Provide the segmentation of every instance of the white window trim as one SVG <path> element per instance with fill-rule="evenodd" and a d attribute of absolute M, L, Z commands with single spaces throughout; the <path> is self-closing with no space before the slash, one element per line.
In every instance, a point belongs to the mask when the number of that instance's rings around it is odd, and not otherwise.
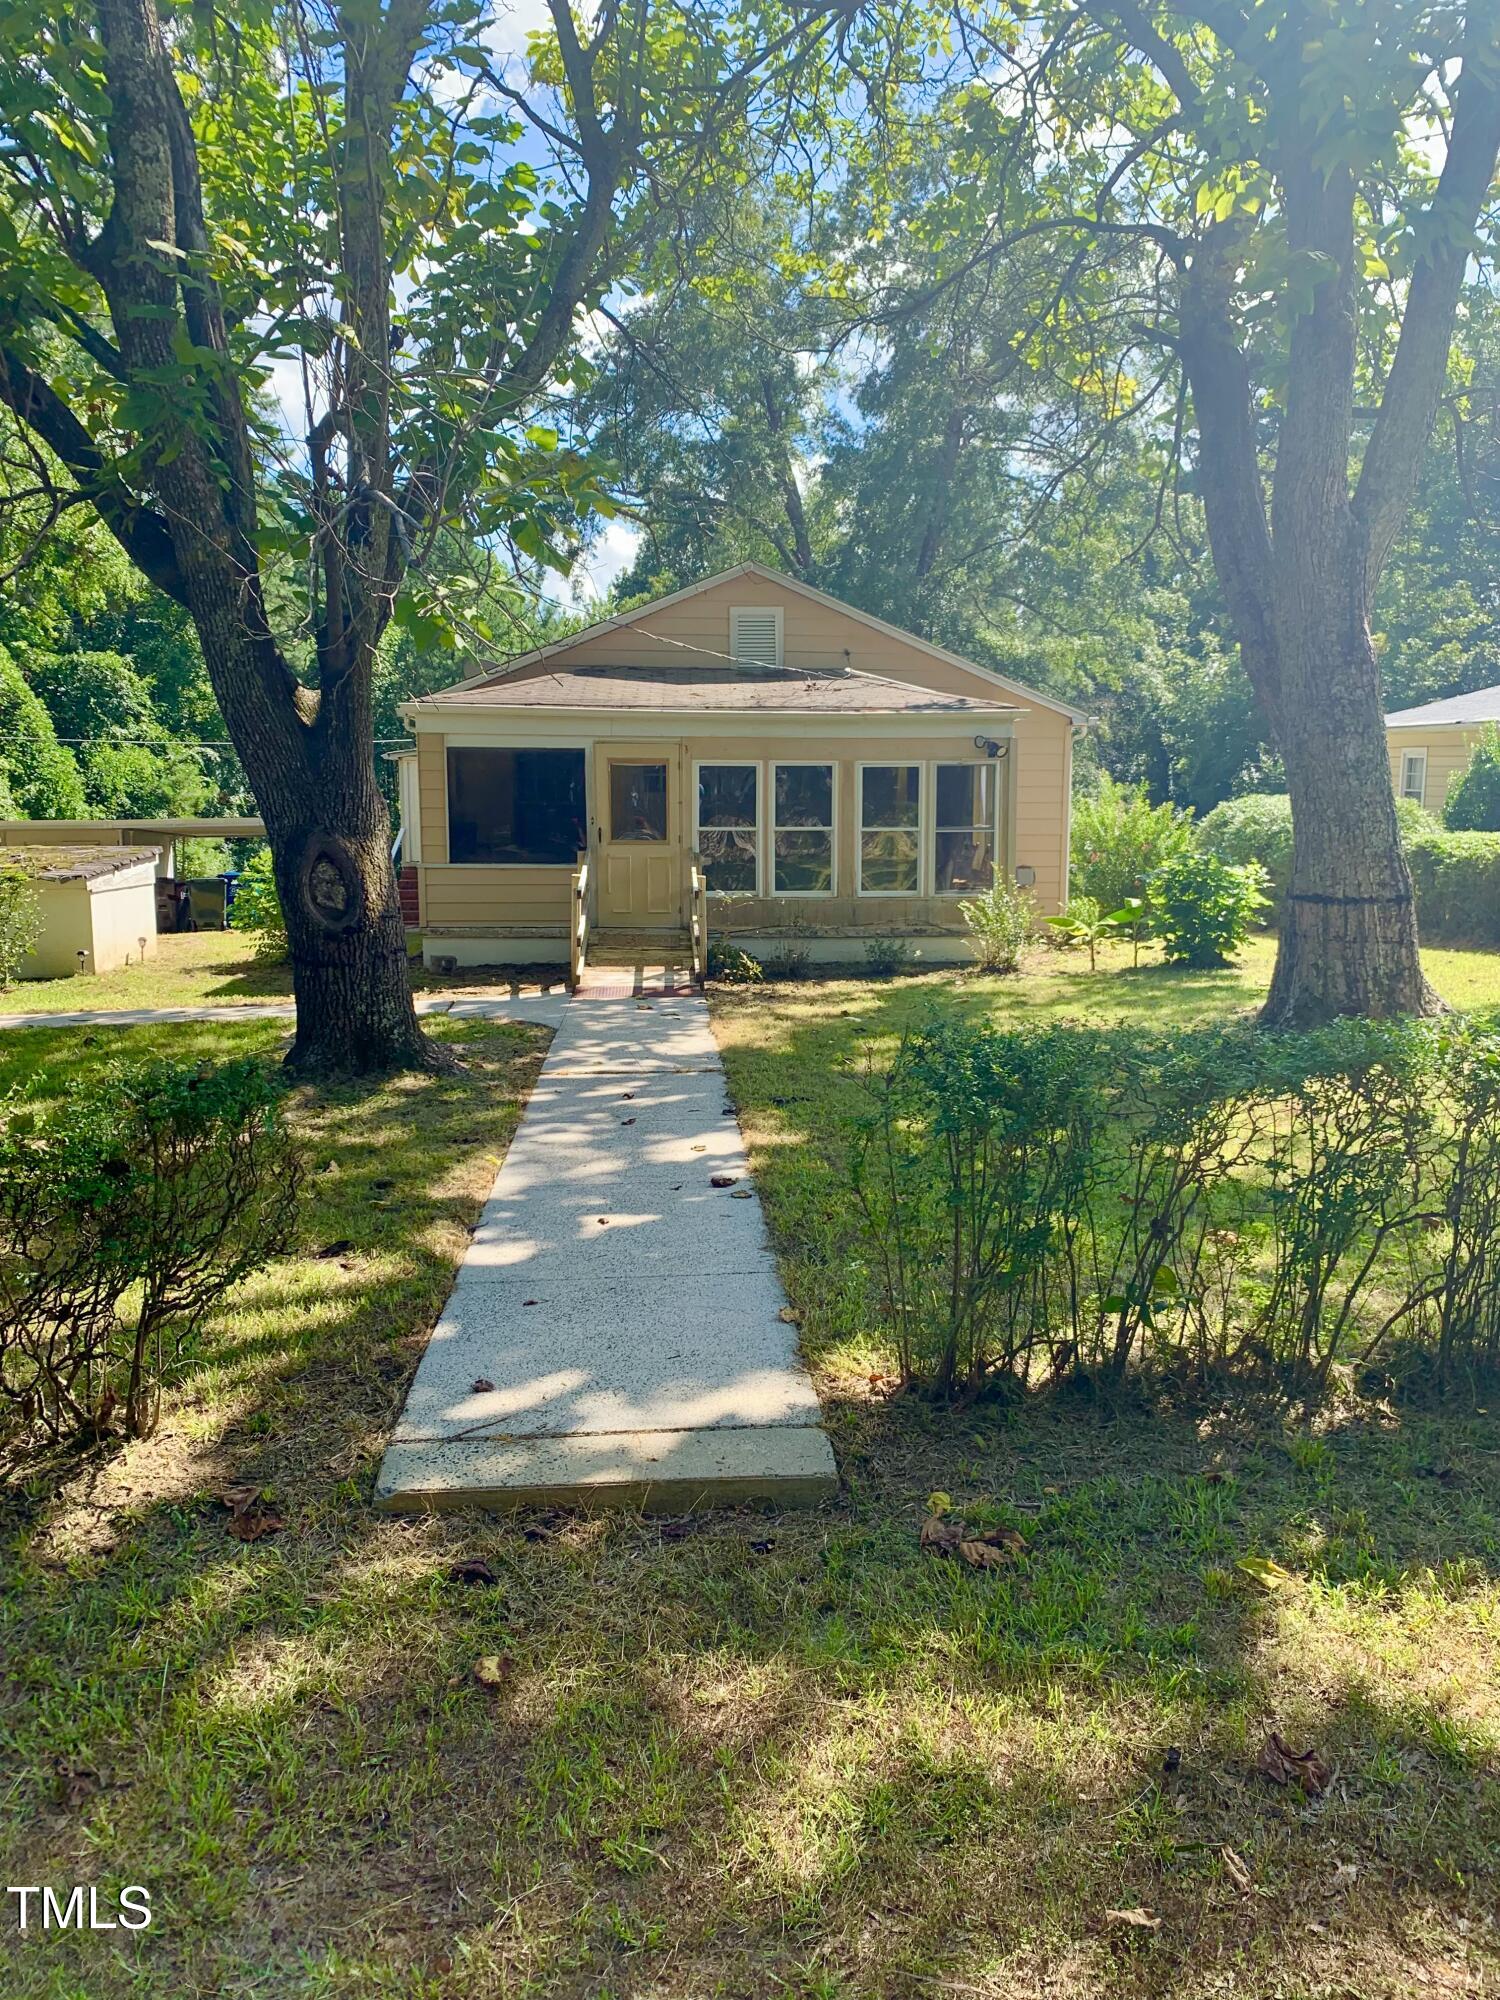
<path fill-rule="evenodd" d="M 827 900 L 838 895 L 840 759 L 821 757 L 804 759 L 778 758 L 769 761 L 767 767 L 767 815 L 768 825 L 766 893 L 769 898 L 781 900 Z M 824 830 L 804 827 L 780 827 L 776 821 L 775 774 L 779 768 L 815 768 L 829 770 L 831 783 L 830 870 L 830 887 L 826 890 L 789 891 L 777 887 L 775 870 L 775 838 L 779 831 L 791 833 Z"/>
<path fill-rule="evenodd" d="M 928 892 L 934 899 L 957 900 L 984 893 L 967 890 L 939 891 L 936 885 L 937 869 L 936 841 L 939 831 L 961 831 L 974 829 L 942 829 L 937 823 L 937 770 L 939 766 L 990 767 L 996 770 L 994 822 L 990 827 L 995 859 L 994 879 L 1000 879 L 1001 849 L 1001 825 L 1004 807 L 1005 771 L 1009 756 L 1000 758 L 977 757 L 933 759 L 930 767 L 932 808 L 928 856 L 930 871 Z"/>
<path fill-rule="evenodd" d="M 1426 748 L 1412 750 L 1403 750 L 1401 754 L 1401 773 L 1400 796 L 1404 799 L 1414 799 L 1419 806 L 1425 807 L 1428 755 Z M 1413 794 L 1409 789 L 1408 771 L 1414 766 L 1420 771 L 1420 777 L 1417 791 Z"/>
<path fill-rule="evenodd" d="M 894 757 L 859 760 L 855 765 L 855 814 L 856 824 L 854 849 L 855 893 L 858 898 L 869 900 L 922 897 L 927 893 L 928 875 L 926 856 L 931 790 L 928 765 L 918 758 Z M 866 829 L 863 818 L 863 773 L 870 769 L 915 768 L 918 774 L 918 820 L 914 831 L 917 837 L 917 884 L 913 890 L 868 890 L 863 886 L 862 843 Z M 869 831 L 904 831 L 908 829 L 885 829 L 873 828 Z"/>
<path fill-rule="evenodd" d="M 766 765 L 757 759 L 712 757 L 694 760 L 692 771 L 693 805 L 693 849 L 701 855 L 700 794 L 700 773 L 705 767 L 750 769 L 756 773 L 756 816 L 755 831 L 756 883 L 753 892 L 715 890 L 709 886 L 707 894 L 728 899 L 744 899 L 751 893 L 758 899 L 763 896 L 766 877 L 766 833 L 769 807 Z"/>
<path fill-rule="evenodd" d="M 729 608 L 729 654 L 736 662 L 748 665 L 773 665 L 780 668 L 784 663 L 784 614 L 781 606 L 740 605 Z M 775 657 L 773 662 L 765 662 L 741 656 L 738 650 L 738 622 L 742 616 L 762 619 L 769 615 L 773 619 L 775 632 Z"/>

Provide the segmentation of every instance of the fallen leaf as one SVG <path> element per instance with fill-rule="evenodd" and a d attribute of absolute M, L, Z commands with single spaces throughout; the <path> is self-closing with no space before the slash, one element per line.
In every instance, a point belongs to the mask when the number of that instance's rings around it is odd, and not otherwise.
<path fill-rule="evenodd" d="M 536 1306 L 541 1302 L 535 1298 L 529 1298 L 522 1301 L 522 1308 Z"/>
<path fill-rule="evenodd" d="M 1279 1785 L 1297 1784 L 1310 1796 L 1320 1796 L 1326 1791 L 1334 1773 L 1332 1767 L 1320 1753 L 1312 1748 L 1300 1753 L 1292 1751 L 1278 1732 L 1272 1731 L 1266 1737 L 1256 1759 L 1256 1771 Z"/>
<path fill-rule="evenodd" d="M 710 1185 L 715 1188 L 726 1188 L 734 1185 L 738 1177 L 731 1174 L 715 1174 L 710 1176 Z"/>
<path fill-rule="evenodd" d="M 1143 1908 L 1137 1907 L 1128 1909 L 1110 1909 L 1105 1912 L 1106 1922 L 1154 1931 L 1161 1927 L 1161 1919 Z"/>
<path fill-rule="evenodd" d="M 791 1325 L 800 1325 L 800 1315 L 790 1305 L 779 1309 L 777 1317 L 780 1322 Z"/>
<path fill-rule="evenodd" d="M 62 1803 L 70 1807 L 76 1807 L 101 1789 L 101 1780 L 97 1772 L 90 1768 L 60 1765 L 57 1772 Z"/>
<path fill-rule="evenodd" d="M 964 1531 L 961 1523 L 947 1521 L 936 1515 L 929 1515 L 923 1524 L 919 1539 L 919 1546 L 940 1553 L 952 1553 L 964 1538 Z"/>
<path fill-rule="evenodd" d="M 487 1562 L 479 1558 L 469 1558 L 455 1562 L 448 1571 L 449 1579 L 467 1586 L 487 1587 L 496 1584 L 496 1577 Z"/>
<path fill-rule="evenodd" d="M 473 1677 L 479 1685 L 488 1689 L 496 1689 L 504 1685 L 512 1669 L 513 1663 L 509 1654 L 483 1656 L 474 1664 Z"/>
<path fill-rule="evenodd" d="M 1274 1591 L 1296 1581 L 1294 1575 L 1269 1557 L 1251 1556 L 1238 1560 L 1236 1568 L 1267 1591 Z"/>
<path fill-rule="evenodd" d="M 929 1495 L 927 1503 L 929 1513 L 935 1516 L 942 1516 L 951 1511 L 953 1504 L 951 1496 L 946 1491 L 936 1490 Z"/>
<path fill-rule="evenodd" d="M 976 1538 L 983 1543 L 1006 1551 L 1013 1556 L 1024 1552 L 1027 1545 L 1024 1537 L 1016 1530 L 1007 1526 L 1001 1526 L 985 1531 Z"/>
<path fill-rule="evenodd" d="M 621 1126 L 631 1126 L 636 1122 L 636 1118 L 632 1116 L 620 1120 Z"/>
<path fill-rule="evenodd" d="M 675 1192 L 681 1190 L 683 1184 L 673 1184 L 669 1187 L 669 1191 Z"/>
<path fill-rule="evenodd" d="M 495 1388 L 494 1382 L 486 1377 L 478 1377 L 471 1382 L 471 1393 L 480 1394 L 492 1392 Z"/>
<path fill-rule="evenodd" d="M 262 1488 L 257 1484 L 236 1484 L 225 1489 L 219 1496 L 221 1502 L 229 1511 L 233 1518 L 244 1513 L 261 1499 Z"/>
<path fill-rule="evenodd" d="M 1006 1566 L 1015 1559 L 1015 1552 L 988 1539 L 963 1539 L 958 1544 L 958 1554 L 969 1566 L 985 1569 L 996 1569 Z"/>
<path fill-rule="evenodd" d="M 234 1538 L 246 1543 L 252 1543 L 266 1536 L 281 1532 L 286 1526 L 284 1519 L 272 1510 L 256 1506 L 231 1516 L 225 1530 Z"/>
<path fill-rule="evenodd" d="M 549 1540 L 555 1537 L 562 1525 L 562 1516 L 554 1510 L 535 1517 L 523 1526 L 523 1535 L 528 1541 L 539 1542 Z"/>
<path fill-rule="evenodd" d="M 1331 1886 L 1336 1893 L 1354 1886 L 1358 1875 L 1358 1868 L 1355 1862 L 1344 1861 L 1337 1864 L 1334 1871 Z"/>
<path fill-rule="evenodd" d="M 1226 1845 L 1220 1848 L 1221 1859 L 1227 1876 L 1235 1888 L 1243 1894 L 1249 1893 L 1253 1885 L 1253 1878 L 1246 1864 L 1236 1851 Z"/>
<path fill-rule="evenodd" d="M 737 1188 L 731 1193 L 731 1198 L 749 1200 L 754 1198 L 753 1191 L 749 1189 Z"/>
<path fill-rule="evenodd" d="M 621 1094 L 622 1101 L 628 1101 L 633 1100 L 635 1096 L 635 1092 L 631 1091 L 626 1091 Z"/>
<path fill-rule="evenodd" d="M 702 1153 L 707 1150 L 706 1145 L 702 1144 L 694 1144 L 689 1149 L 694 1153 Z"/>

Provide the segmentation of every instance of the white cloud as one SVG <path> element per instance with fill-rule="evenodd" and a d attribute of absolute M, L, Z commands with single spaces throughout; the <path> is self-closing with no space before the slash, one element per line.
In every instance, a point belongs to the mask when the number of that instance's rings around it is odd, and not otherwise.
<path fill-rule="evenodd" d="M 617 519 L 608 523 L 587 553 L 574 564 L 567 580 L 567 595 L 575 603 L 587 603 L 602 597 L 616 580 L 634 561 L 642 531 L 629 522 Z M 564 601 L 560 590 L 549 593 Z"/>

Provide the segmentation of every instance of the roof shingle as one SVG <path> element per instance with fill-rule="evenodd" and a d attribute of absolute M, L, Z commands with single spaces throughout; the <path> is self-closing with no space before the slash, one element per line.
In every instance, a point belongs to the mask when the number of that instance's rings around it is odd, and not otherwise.
<path fill-rule="evenodd" d="M 987 714 L 1024 712 L 1018 704 L 944 693 L 853 669 L 808 670 L 765 667 L 694 665 L 672 668 L 625 665 L 587 665 L 551 670 L 532 670 L 423 698 L 412 707 L 427 705 L 586 710 L 697 710 L 734 713 L 921 714 Z"/>
<path fill-rule="evenodd" d="M 1478 724 L 1500 720 L 1500 684 L 1386 714 L 1385 721 L 1388 727 L 1403 727 Z"/>

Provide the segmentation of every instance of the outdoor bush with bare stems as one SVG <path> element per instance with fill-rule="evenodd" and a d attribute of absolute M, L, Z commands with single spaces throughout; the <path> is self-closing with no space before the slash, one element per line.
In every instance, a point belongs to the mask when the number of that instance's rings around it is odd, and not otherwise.
<path fill-rule="evenodd" d="M 1487 1379 L 1500 1363 L 1500 1035 L 1462 1023 L 1339 1023 L 1307 1034 L 1257 1035 L 1242 1028 L 1151 1037 L 1062 1027 L 1016 1032 L 939 1019 L 905 1036 L 894 1061 L 865 1071 L 873 1107 L 857 1127 L 849 1172 L 873 1248 L 882 1311 L 905 1383 L 944 1398 L 973 1396 L 1006 1377 L 1028 1388 L 1080 1372 L 1114 1390 L 1133 1372 L 1201 1390 L 1239 1381 L 1313 1407 L 1328 1395 L 1338 1371 L 1385 1355 L 1444 1390 Z"/>
<path fill-rule="evenodd" d="M 33 1446 L 104 1434 L 118 1423 L 128 1437 L 148 1436 L 158 1421 L 163 1380 L 210 1309 L 233 1284 L 283 1251 L 292 1235 L 302 1169 L 281 1115 L 281 1086 L 262 1063 L 182 1066 L 166 1062 L 116 1068 L 94 1087 L 44 1111 L 12 1099 L 0 1125 L 0 1455 L 16 1462 Z"/>

